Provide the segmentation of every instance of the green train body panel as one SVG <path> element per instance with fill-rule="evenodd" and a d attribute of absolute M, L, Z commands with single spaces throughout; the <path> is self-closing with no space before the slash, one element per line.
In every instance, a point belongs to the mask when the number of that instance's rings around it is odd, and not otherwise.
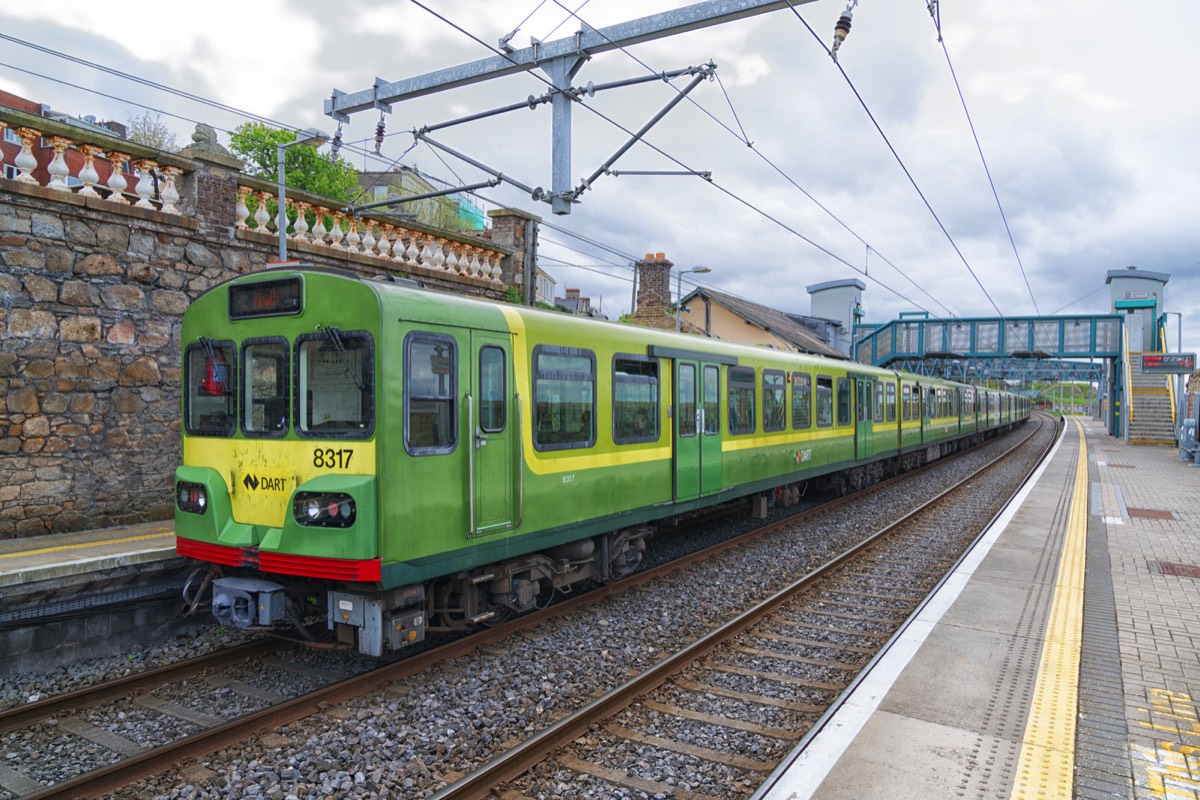
<path fill-rule="evenodd" d="M 314 414 L 318 403 L 290 385 L 291 424 L 271 435 L 247 435 L 245 430 L 278 413 L 276 398 L 242 397 L 236 430 L 227 435 L 197 435 L 184 425 L 183 458 L 176 480 L 204 487 L 210 502 L 205 514 L 176 511 L 178 537 L 196 542 L 298 558 L 378 563 L 378 581 L 384 588 L 409 584 L 867 463 L 890 458 L 998 425 L 998 414 L 963 407 L 959 415 L 927 417 L 922 403 L 913 419 L 900 406 L 903 386 L 959 392 L 957 384 L 840 361 L 793 354 L 490 302 L 320 271 L 275 269 L 218 286 L 194 302 L 185 315 L 182 333 L 186 359 L 208 366 L 214 351 L 196 352 L 197 341 L 237 349 L 278 341 L 292 355 L 293 384 L 300 379 L 298 342 L 319 338 L 321 355 L 336 343 L 331 328 L 370 343 L 371 427 L 337 431 L 325 439 L 314 422 L 307 436 L 300 433 L 301 407 Z M 820 426 L 810 397 L 810 426 L 794 428 L 792 373 L 828 377 L 831 385 L 893 387 L 897 405 L 879 419 L 876 405 L 860 421 L 853 401 L 849 421 L 839 419 L 836 399 L 831 424 Z M 230 288 L 296 276 L 304 281 L 301 311 L 231 320 Z M 657 391 L 656 418 L 635 421 L 659 433 L 621 444 L 613 440 L 618 409 L 617 390 L 630 391 Z M 358 512 L 352 525 L 312 528 L 292 508 L 298 495 L 353 498 Z M 754 369 L 754 430 L 736 434 L 730 431 L 730 369 Z M 717 430 L 713 431 L 704 389 L 695 387 L 696 435 L 687 449 L 690 419 L 676 367 L 695 364 L 698 380 L 719 377 Z M 763 430 L 767 412 L 764 369 L 785 373 L 783 430 Z M 556 391 L 581 395 L 568 401 L 555 396 L 544 406 L 585 411 L 556 417 L 535 407 L 539 357 Z M 579 364 L 593 359 L 592 384 L 562 377 L 562 364 Z M 593 434 L 584 446 L 552 449 L 560 437 L 582 437 L 588 424 Z M 309 354 L 310 385 L 324 362 Z M 184 366 L 190 382 L 214 376 Z M 624 370 L 619 387 L 614 374 L 618 361 Z M 325 368 L 342 356 L 330 353 Z"/>

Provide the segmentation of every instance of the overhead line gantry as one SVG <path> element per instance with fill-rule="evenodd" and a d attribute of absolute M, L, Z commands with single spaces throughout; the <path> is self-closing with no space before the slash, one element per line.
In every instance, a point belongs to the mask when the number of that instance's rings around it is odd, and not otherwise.
<path fill-rule="evenodd" d="M 573 35 L 544 43 L 534 39 L 531 46 L 517 51 L 502 39 L 497 48 L 501 54 L 392 83 L 377 77 L 373 87 L 349 94 L 335 89 L 324 105 L 325 113 L 341 123 L 349 120 L 349 114 L 374 109 L 390 113 L 392 104 L 523 72 L 543 71 L 552 87 L 552 189 L 548 195 L 532 189 L 533 198 L 549 202 L 555 215 L 569 214 L 573 203 L 598 175 L 612 172 L 607 168 L 682 98 L 676 98 L 590 178 L 573 188 L 571 172 L 571 132 L 572 106 L 587 89 L 574 89 L 571 83 L 586 61 L 597 54 L 812 2 L 815 0 L 709 0 L 695 4 L 598 29 L 581 22 L 581 29 Z M 527 190 L 531 188 L 511 180 L 497 171 L 473 162 L 495 176 Z M 659 79 L 668 80 L 665 72 Z"/>

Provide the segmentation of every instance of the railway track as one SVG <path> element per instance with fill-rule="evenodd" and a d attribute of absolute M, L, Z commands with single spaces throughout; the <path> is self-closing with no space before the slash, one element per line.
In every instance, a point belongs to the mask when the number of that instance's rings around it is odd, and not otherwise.
<path fill-rule="evenodd" d="M 92 736 L 91 741 L 116 753 L 88 772 L 27 795 L 36 798 L 98 796 L 150 775 L 162 774 L 174 764 L 203 759 L 206 755 L 270 729 L 281 730 L 290 723 L 318 714 L 378 689 L 395 689 L 412 677 L 463 656 L 492 647 L 518 634 L 617 594 L 631 592 L 745 542 L 746 536 L 710 547 L 683 560 L 651 569 L 618 583 L 570 599 L 545 610 L 381 668 L 338 681 L 312 676 L 315 682 L 327 684 L 308 694 L 268 705 L 231 721 L 193 714 L 190 732 L 161 747 L 141 749 L 116 746 L 104 736 Z M 169 670 L 165 668 L 143 676 L 132 676 L 123 685 L 84 690 L 0 713 L 0 733 L 54 718 L 65 729 L 78 728 L 75 709 L 134 695 L 144 698 L 154 687 L 179 682 L 183 677 L 221 669 L 214 661 L 206 665 L 198 661 Z M 777 705 L 767 701 L 760 705 L 772 709 L 778 724 L 765 726 L 768 734 L 788 729 L 799 730 L 806 720 L 815 719 L 835 682 L 824 679 L 811 689 L 814 696 L 801 702 L 783 699 Z M 822 668 L 851 674 L 879 643 L 878 635 L 866 631 L 833 651 Z M 671 695 L 661 699 L 647 698 L 638 705 L 653 725 L 654 719 L 686 719 L 697 725 L 707 724 L 702 711 L 678 714 L 685 695 Z M 769 762 L 778 748 L 760 733 L 762 758 L 743 762 L 734 757 L 731 767 L 756 774 L 761 765 Z M 739 690 L 715 691 L 705 690 L 704 706 L 713 707 L 738 702 Z M 871 489 L 803 513 L 789 522 L 823 513 L 851 501 L 865 502 Z M 774 639 L 786 645 L 823 640 L 823 632 L 800 635 L 785 628 Z M 707 685 L 687 678 L 674 680 L 666 690 L 673 693 L 691 691 L 687 687 Z M 473 767 L 468 764 L 442 771 L 452 776 Z M 745 677 L 747 668 L 736 666 L 725 674 Z M 645 734 L 644 746 L 657 745 L 656 734 Z M 157 711 L 170 714 L 171 704 L 157 703 Z M 618 730 L 633 730 L 633 721 L 624 726 L 614 723 Z M 763 657 L 755 652 L 741 652 L 744 658 Z M 193 732 L 199 718 L 204 729 Z M 757 719 L 744 724 L 762 727 Z M 233 691 L 245 690 L 245 684 L 237 684 Z M 228 687 L 229 681 L 209 680 Z M 594 771 L 606 775 L 598 765 Z"/>
<path fill-rule="evenodd" d="M 497 797 L 506 800 L 546 797 L 607 797 L 622 789 L 669 797 L 713 798 L 744 797 L 757 786 L 816 721 L 831 707 L 885 642 L 895 635 L 1049 452 L 1049 443 L 1020 471 L 1024 477 L 998 498 L 977 475 L 968 477 L 776 594 L 436 793 L 433 800 Z M 1021 452 L 1036 430 L 993 462 L 989 470 Z M 663 750 L 674 754 L 672 775 L 661 769 Z M 690 776 L 719 776 L 701 783 Z"/>

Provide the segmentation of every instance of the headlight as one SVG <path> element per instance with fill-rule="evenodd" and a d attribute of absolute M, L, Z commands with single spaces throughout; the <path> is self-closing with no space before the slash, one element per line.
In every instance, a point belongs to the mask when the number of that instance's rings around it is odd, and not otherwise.
<path fill-rule="evenodd" d="M 314 498 L 310 498 L 301 503 L 304 517 L 309 520 L 315 520 L 321 515 L 321 505 L 320 501 Z"/>
<path fill-rule="evenodd" d="M 293 502 L 293 515 L 297 524 L 309 526 L 347 528 L 353 525 L 356 519 L 356 505 L 354 499 L 349 495 L 341 493 L 326 493 L 300 492 L 295 495 Z"/>
<path fill-rule="evenodd" d="M 207 494 L 203 485 L 189 482 L 178 482 L 176 487 L 178 508 L 182 511 L 195 514 L 204 514 L 207 507 Z"/>

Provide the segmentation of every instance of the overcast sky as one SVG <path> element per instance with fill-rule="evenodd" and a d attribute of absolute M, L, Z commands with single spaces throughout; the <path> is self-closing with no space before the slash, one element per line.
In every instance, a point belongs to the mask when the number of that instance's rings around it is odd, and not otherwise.
<path fill-rule="evenodd" d="M 661 251 L 679 267 L 708 266 L 707 285 L 789 311 L 808 313 L 807 285 L 854 276 L 864 281 L 866 320 L 880 323 L 909 310 L 966 317 L 1041 314 L 1108 313 L 1107 271 L 1128 266 L 1169 274 L 1165 309 L 1184 313 L 1184 351 L 1200 349 L 1200 70 L 1200 3 L 1168 0 L 1149 5 L 1085 0 L 941 0 L 942 33 L 1016 245 L 1010 242 L 924 0 L 861 0 L 839 61 L 868 110 L 825 52 L 844 1 L 817 0 L 795 6 L 821 40 L 789 9 L 593 57 L 578 73 L 576 84 L 602 83 L 714 61 L 720 81 L 704 82 L 645 137 L 655 148 L 636 145 L 614 166 L 615 170 L 711 170 L 712 185 L 697 177 L 603 176 L 565 217 L 513 187 L 486 191 L 492 202 L 525 208 L 571 233 L 543 228 L 543 266 L 565 287 L 578 287 L 613 318 L 630 307 L 630 258 Z M 209 0 L 205 4 L 69 1 L 6 3 L 0 11 L 0 31 L 25 41 L 296 127 L 336 128 L 322 107 L 334 88 L 350 92 L 491 56 L 488 48 L 408 0 L 342 2 Z M 196 119 L 228 131 L 246 118 L 8 41 L 0 41 L 0 88 L 70 113 L 125 121 L 151 107 L 188 144 Z M 581 22 L 598 28 L 684 5 L 665 0 L 428 0 L 429 6 L 489 45 L 519 26 L 511 42 L 518 48 L 571 35 Z M 544 106 L 442 130 L 434 137 L 528 185 L 550 188 L 551 110 Z M 398 104 L 389 116 L 382 160 L 342 150 L 360 169 L 387 169 L 413 142 L 410 130 L 541 95 L 547 86 L 528 74 Z M 629 138 L 618 126 L 636 130 L 677 94 L 661 82 L 598 93 L 574 110 L 573 183 L 590 174 Z M 472 183 L 487 178 L 479 170 L 420 144 L 400 161 L 446 181 Z M 369 151 L 378 113 L 356 114 L 342 136 Z M 1176 320 L 1172 317 L 1167 337 L 1174 349 Z"/>

